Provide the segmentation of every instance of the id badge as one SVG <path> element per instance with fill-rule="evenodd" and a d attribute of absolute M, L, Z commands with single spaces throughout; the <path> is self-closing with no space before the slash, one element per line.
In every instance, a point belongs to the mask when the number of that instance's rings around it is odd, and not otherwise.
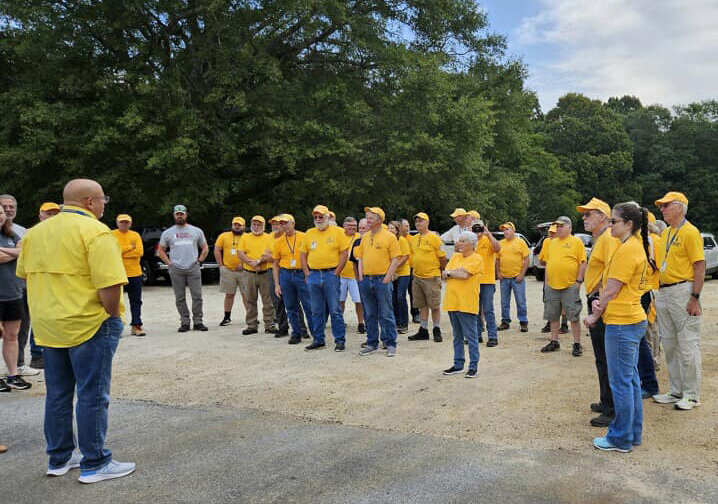
<path fill-rule="evenodd" d="M 236 255 L 236 249 L 231 249 L 231 255 L 234 255 L 232 256 Z"/>
<path fill-rule="evenodd" d="M 317 243 L 318 242 L 314 241 L 312 242 L 311 243 L 310 248 L 313 250 L 317 248 Z"/>
<path fill-rule="evenodd" d="M 664 261 L 661 266 L 660 269 L 661 272 L 665 272 L 667 268 L 667 265 L 665 261 Z"/>
<path fill-rule="evenodd" d="M 296 266 L 296 259 L 292 259 L 290 263 L 290 267 L 295 268 Z"/>

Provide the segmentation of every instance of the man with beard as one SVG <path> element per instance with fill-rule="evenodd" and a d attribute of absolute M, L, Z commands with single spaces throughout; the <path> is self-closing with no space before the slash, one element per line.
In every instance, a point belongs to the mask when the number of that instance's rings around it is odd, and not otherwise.
<path fill-rule="evenodd" d="M 254 215 L 250 222 L 251 233 L 247 233 L 240 238 L 238 253 L 244 265 L 246 280 L 244 287 L 247 306 L 246 315 L 247 326 L 242 332 L 243 336 L 258 333 L 258 298 L 261 294 L 264 332 L 268 334 L 276 334 L 276 329 L 274 322 L 274 308 L 270 291 L 270 284 L 268 272 L 273 261 L 272 256 L 272 251 L 274 247 L 272 235 L 265 233 L 265 218 L 260 215 Z"/>
<path fill-rule="evenodd" d="M 177 332 L 187 332 L 190 328 L 190 315 L 186 300 L 186 288 L 189 287 L 192 300 L 192 316 L 194 330 L 207 331 L 207 327 L 203 324 L 201 268 L 200 263 L 204 261 L 208 254 L 209 249 L 203 230 L 187 223 L 187 208 L 183 205 L 175 205 L 174 210 L 175 225 L 162 232 L 158 248 L 158 254 L 160 258 L 168 267 L 176 301 L 176 306 L 181 319 L 181 325 Z M 168 246 L 170 250 L 168 257 L 167 252 Z"/>
<path fill-rule="evenodd" d="M 245 222 L 244 217 L 236 216 L 232 219 L 231 230 L 220 234 L 215 242 L 214 255 L 217 262 L 220 266 L 220 276 L 219 291 L 225 294 L 224 303 L 224 317 L 219 325 L 226 326 L 231 323 L 231 313 L 237 290 L 239 291 L 246 309 L 246 304 L 243 287 L 244 277 L 242 265 L 237 253 L 240 240 L 244 232 Z"/>

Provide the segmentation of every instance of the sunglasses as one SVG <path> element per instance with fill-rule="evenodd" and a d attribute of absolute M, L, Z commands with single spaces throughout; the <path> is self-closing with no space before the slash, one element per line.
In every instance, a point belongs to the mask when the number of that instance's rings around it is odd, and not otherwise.
<path fill-rule="evenodd" d="M 612 218 L 610 219 L 609 220 L 609 224 L 614 225 L 619 222 L 626 222 L 626 220 L 624 219 L 616 219 Z"/>

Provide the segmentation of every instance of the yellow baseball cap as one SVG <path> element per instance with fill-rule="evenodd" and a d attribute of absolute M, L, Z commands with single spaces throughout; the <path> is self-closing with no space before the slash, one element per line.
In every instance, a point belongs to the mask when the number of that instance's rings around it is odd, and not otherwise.
<path fill-rule="evenodd" d="M 275 222 L 279 222 L 279 218 L 281 214 L 280 214 L 271 218 L 269 221 L 270 224 Z"/>
<path fill-rule="evenodd" d="M 263 223 L 266 223 L 265 219 L 263 216 L 259 215 L 256 215 L 252 217 L 251 221 L 259 221 Z"/>
<path fill-rule="evenodd" d="M 330 213 L 329 208 L 323 205 L 316 205 L 313 210 L 312 213 L 319 213 L 325 215 Z"/>
<path fill-rule="evenodd" d="M 420 212 L 414 215 L 415 219 L 418 218 L 425 220 L 428 222 L 430 221 L 429 216 L 424 212 Z"/>
<path fill-rule="evenodd" d="M 40 206 L 40 211 L 46 212 L 49 211 L 54 210 L 61 211 L 60 207 L 57 203 L 51 202 L 45 202 Z"/>
<path fill-rule="evenodd" d="M 678 192 L 669 192 L 664 195 L 664 197 L 655 201 L 655 205 L 659 207 L 665 203 L 669 203 L 673 201 L 678 201 L 684 204 L 688 205 L 688 200 L 686 196 L 682 193 Z"/>
<path fill-rule="evenodd" d="M 245 220 L 244 218 L 240 216 L 237 216 L 232 219 L 232 224 L 237 223 L 241 224 L 243 227 L 245 224 Z"/>
<path fill-rule="evenodd" d="M 511 222 L 507 222 L 499 226 L 499 230 L 504 230 L 508 228 L 509 228 L 515 231 L 515 225 Z"/>
<path fill-rule="evenodd" d="M 365 212 L 369 212 L 377 214 L 381 217 L 382 223 L 385 219 L 385 212 L 379 207 L 365 207 L 364 210 Z"/>
<path fill-rule="evenodd" d="M 331 210 L 328 212 L 330 217 L 332 220 L 336 220 L 336 214 L 332 211 Z"/>
<path fill-rule="evenodd" d="M 132 222 L 132 219 L 130 215 L 126 214 L 121 214 L 117 216 L 116 220 L 117 222 L 126 221 Z"/>
<path fill-rule="evenodd" d="M 478 211 L 474 210 L 470 210 L 466 213 L 469 215 L 470 215 L 476 219 L 480 219 L 481 217 Z"/>
<path fill-rule="evenodd" d="M 450 217 L 455 218 L 460 216 L 464 216 L 468 214 L 468 213 L 465 209 L 461 208 L 456 208 L 453 213 L 450 214 Z"/>
<path fill-rule="evenodd" d="M 554 232 L 553 233 L 557 232 L 557 225 L 554 223 L 550 225 L 548 232 L 550 233 Z"/>
<path fill-rule="evenodd" d="M 599 199 L 594 197 L 589 202 L 584 205 L 578 206 L 576 207 L 578 212 L 583 213 L 592 210 L 597 210 L 599 211 L 608 217 L 610 217 L 611 209 L 609 205 L 605 202 Z"/>
<path fill-rule="evenodd" d="M 275 218 L 278 220 L 276 221 L 281 222 L 289 222 L 289 221 L 293 222 L 295 221 L 294 217 L 290 214 L 281 214 Z"/>
<path fill-rule="evenodd" d="M 388 229 L 388 225 L 384 223 L 382 223 L 382 228 L 384 229 Z"/>

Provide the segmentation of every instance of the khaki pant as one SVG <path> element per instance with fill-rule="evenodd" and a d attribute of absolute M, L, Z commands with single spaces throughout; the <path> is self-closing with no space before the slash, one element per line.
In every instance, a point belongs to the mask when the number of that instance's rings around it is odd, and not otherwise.
<path fill-rule="evenodd" d="M 693 287 L 692 281 L 681 284 L 660 288 L 656 297 L 657 318 L 669 373 L 670 393 L 677 396 L 685 398 L 699 400 L 701 372 L 700 337 L 701 316 L 689 316 L 686 309 Z"/>
<path fill-rule="evenodd" d="M 273 273 L 269 270 L 258 274 L 247 270 L 245 273 L 245 281 L 244 285 L 247 308 L 246 317 L 246 323 L 249 328 L 258 328 L 258 296 L 261 294 L 263 319 L 265 330 L 274 326 L 274 309 L 270 289 L 270 280 L 269 276 Z"/>

